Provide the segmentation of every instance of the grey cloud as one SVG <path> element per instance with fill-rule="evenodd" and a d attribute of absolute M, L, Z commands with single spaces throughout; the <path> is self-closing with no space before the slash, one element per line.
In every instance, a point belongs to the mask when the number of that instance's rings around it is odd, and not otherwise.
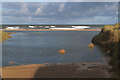
<path fill-rule="evenodd" d="M 107 23 L 106 21 L 108 21 L 108 23 L 115 23 L 117 21 L 114 19 L 110 21 L 111 20 L 107 20 L 112 18 L 110 17 L 117 17 L 118 5 L 117 3 L 113 2 L 53 2 L 45 3 L 27 2 L 4 2 L 3 5 L 3 23 L 20 23 L 24 22 L 29 23 L 52 23 L 50 24 L 59 23 L 74 23 L 76 22 L 81 24 L 82 23 L 88 23 L 89 20 L 89 23 Z M 12 19 L 9 21 L 10 17 Z"/>
<path fill-rule="evenodd" d="M 63 4 L 60 4 L 58 11 L 58 12 L 62 12 L 63 11 L 65 7 L 65 3 L 61 3 Z"/>

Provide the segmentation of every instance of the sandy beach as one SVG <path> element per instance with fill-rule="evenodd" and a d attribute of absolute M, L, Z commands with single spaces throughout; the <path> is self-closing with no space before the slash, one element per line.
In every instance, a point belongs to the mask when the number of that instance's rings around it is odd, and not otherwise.
<path fill-rule="evenodd" d="M 67 29 L 69 30 L 64 29 L 66 30 L 60 29 L 62 30 L 58 29 L 60 30 L 48 29 L 2 29 L 2 31 L 101 31 L 101 29 L 81 29 L 71 30 Z"/>
<path fill-rule="evenodd" d="M 2 70 L 2 78 L 109 78 L 111 74 L 109 71 L 111 68 L 112 67 L 106 64 L 100 63 L 61 63 L 53 64 L 49 64 L 45 63 L 47 64 L 39 64 L 23 65 L 17 66 L 7 67 L 3 67 Z"/>

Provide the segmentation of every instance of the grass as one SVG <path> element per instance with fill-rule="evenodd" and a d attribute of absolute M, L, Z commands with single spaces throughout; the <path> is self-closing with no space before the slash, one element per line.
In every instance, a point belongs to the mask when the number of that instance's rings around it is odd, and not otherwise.
<path fill-rule="evenodd" d="M 113 43 L 118 43 L 120 40 L 120 25 L 119 27 L 120 24 L 116 24 L 114 25 L 107 25 L 103 27 L 102 28 L 101 32 L 93 38 L 92 42 L 99 45 L 106 45 L 113 46 L 112 42 Z"/>
<path fill-rule="evenodd" d="M 109 52 L 109 54 L 111 57 L 111 59 L 109 63 L 110 64 L 112 65 L 115 71 L 116 73 L 117 71 L 117 76 L 119 76 L 120 78 L 120 70 L 118 70 L 118 66 L 120 66 L 120 50 L 119 52 L 120 46 L 120 23 L 118 23 L 114 25 L 107 25 L 103 27 L 102 26 L 101 32 L 92 39 L 92 42 L 95 44 L 100 46 L 101 51 L 104 51 L 104 53 Z"/>
<path fill-rule="evenodd" d="M 2 31 L 0 31 L 0 42 L 2 42 L 12 37 L 11 35 L 10 37 L 11 32 L 10 34 L 6 32 Z"/>

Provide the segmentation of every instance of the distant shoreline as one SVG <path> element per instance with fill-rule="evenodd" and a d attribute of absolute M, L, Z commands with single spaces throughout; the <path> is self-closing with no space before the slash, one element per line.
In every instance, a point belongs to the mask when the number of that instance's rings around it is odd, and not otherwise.
<path fill-rule="evenodd" d="M 47 29 L 8 29 L 10 30 L 4 29 L 0 29 L 3 31 L 101 31 L 101 29 L 81 29 L 71 30 L 67 29 L 69 30 L 65 30 L 61 29 L 62 30 L 58 29 L 60 30 Z"/>

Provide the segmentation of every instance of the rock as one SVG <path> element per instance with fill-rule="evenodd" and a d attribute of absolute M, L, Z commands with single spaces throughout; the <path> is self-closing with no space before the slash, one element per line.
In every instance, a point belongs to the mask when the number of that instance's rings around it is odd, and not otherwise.
<path fill-rule="evenodd" d="M 89 48 L 93 48 L 94 46 L 91 42 L 88 46 Z"/>
<path fill-rule="evenodd" d="M 9 62 L 10 64 L 15 63 L 14 61 L 11 61 Z"/>
<path fill-rule="evenodd" d="M 63 49 L 62 49 L 58 51 L 58 53 L 63 54 L 65 54 L 67 52 Z"/>
<path fill-rule="evenodd" d="M 113 72 L 113 68 L 112 68 L 108 70 L 110 71 L 108 72 Z"/>

